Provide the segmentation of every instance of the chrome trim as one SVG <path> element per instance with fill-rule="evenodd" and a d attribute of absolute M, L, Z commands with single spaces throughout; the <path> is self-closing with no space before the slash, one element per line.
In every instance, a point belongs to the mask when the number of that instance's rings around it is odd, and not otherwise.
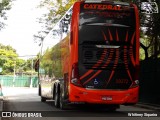
<path fill-rule="evenodd" d="M 107 45 L 96 45 L 97 48 L 119 48 L 120 46 Z"/>
<path fill-rule="evenodd" d="M 101 3 L 103 1 L 101 0 L 85 0 L 85 3 Z"/>

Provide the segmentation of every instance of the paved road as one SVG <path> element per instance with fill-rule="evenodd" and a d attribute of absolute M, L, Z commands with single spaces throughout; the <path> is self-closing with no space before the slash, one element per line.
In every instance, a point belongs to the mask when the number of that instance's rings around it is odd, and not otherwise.
<path fill-rule="evenodd" d="M 157 114 L 157 112 L 152 110 L 137 107 L 133 106 L 123 106 L 115 112 L 110 112 L 106 109 L 100 109 L 100 108 L 96 106 L 92 107 L 91 106 L 87 109 L 86 110 L 85 106 L 80 106 L 80 108 L 74 107 L 70 107 L 72 108 L 66 111 L 64 109 L 63 111 L 54 107 L 53 103 L 55 102 L 51 101 L 48 101 L 44 103 L 40 102 L 40 98 L 37 94 L 38 90 L 37 88 L 3 88 L 3 92 L 5 96 L 5 100 L 3 106 L 4 106 L 4 110 L 2 111 L 13 111 L 11 116 L 17 116 L 15 115 L 23 116 L 23 118 L 21 117 L 13 117 L 9 118 L 3 117 L 2 120 L 35 120 L 33 119 L 42 120 L 91 120 L 116 120 L 114 119 L 121 120 L 136 120 L 134 119 L 144 120 L 144 118 L 150 120 L 159 120 L 160 116 L 158 117 L 148 117 L 150 118 L 144 117 L 130 117 L 127 115 L 144 115 L 144 113 L 148 113 L 145 115 L 151 115 L 151 113 L 153 113 Z M 25 116 L 30 116 L 34 114 L 32 113 L 37 113 L 36 115 L 40 118 L 35 118 L 29 117 L 31 118 L 25 118 Z M 13 112 L 17 112 L 19 114 L 13 114 Z M 158 115 L 160 115 L 159 112 Z M 42 118 L 39 117 L 43 116 L 42 117 Z"/>

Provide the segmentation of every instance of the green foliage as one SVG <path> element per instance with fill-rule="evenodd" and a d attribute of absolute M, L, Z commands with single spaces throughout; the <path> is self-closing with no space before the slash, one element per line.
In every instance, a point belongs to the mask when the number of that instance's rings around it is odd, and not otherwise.
<path fill-rule="evenodd" d="M 9 2 L 10 4 L 11 0 L 2 0 L 2 3 L 0 3 L 0 12 L 1 14 L 2 10 L 6 10 L 10 8 Z"/>
<path fill-rule="evenodd" d="M 7 46 L 0 44 L 0 68 L 1 66 L 3 70 L 0 74 L 6 75 L 8 74 L 12 74 L 13 76 L 14 70 L 15 68 L 15 72 L 18 73 L 26 72 L 30 70 L 31 70 L 32 66 L 32 60 L 30 59 L 26 61 L 22 59 L 19 59 L 15 49 L 10 46 L 7 45 Z"/>
<path fill-rule="evenodd" d="M 16 53 L 14 49 L 10 46 L 5 46 L 1 44 L 0 45 L 0 65 L 2 68 L 3 69 L 2 74 L 9 73 L 13 72 L 14 64 L 15 66 L 15 61 L 18 55 Z"/>
<path fill-rule="evenodd" d="M 2 3 L 0 3 L 0 14 L 1 18 L 6 19 L 8 18 L 5 16 L 6 12 L 5 11 L 10 9 L 11 7 L 11 3 L 10 5 L 11 1 L 12 0 L 2 0 Z M 5 24 L 1 21 L 0 22 L 0 31 L 3 27 L 4 29 Z"/>

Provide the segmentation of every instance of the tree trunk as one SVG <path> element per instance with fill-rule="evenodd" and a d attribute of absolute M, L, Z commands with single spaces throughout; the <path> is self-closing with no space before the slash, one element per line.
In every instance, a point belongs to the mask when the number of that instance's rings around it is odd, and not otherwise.
<path fill-rule="evenodd" d="M 141 42 L 140 45 L 144 51 L 145 53 L 145 59 L 146 61 L 149 57 L 148 52 L 148 47 L 144 46 Z"/>

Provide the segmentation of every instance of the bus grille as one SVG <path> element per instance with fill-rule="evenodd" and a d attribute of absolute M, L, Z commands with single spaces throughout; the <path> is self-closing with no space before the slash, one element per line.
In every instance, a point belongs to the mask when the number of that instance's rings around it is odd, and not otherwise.
<path fill-rule="evenodd" d="M 103 49 L 99 49 L 91 47 L 85 48 L 87 47 L 83 48 L 83 54 L 82 52 L 83 56 L 82 54 L 83 61 L 83 65 L 84 65 L 86 69 L 111 69 L 115 68 L 117 69 L 121 69 L 125 68 L 125 64 L 130 65 L 131 63 L 130 57 L 129 50 L 126 49 L 127 53 L 125 53 L 126 54 L 125 56 L 127 60 L 127 63 L 124 62 L 124 52 L 124 48 L 123 47 L 115 49 L 111 48 L 107 49 L 109 48 Z M 118 58 L 117 57 L 116 53 L 118 50 Z M 118 60 L 118 62 L 115 61 L 117 58 Z"/>

